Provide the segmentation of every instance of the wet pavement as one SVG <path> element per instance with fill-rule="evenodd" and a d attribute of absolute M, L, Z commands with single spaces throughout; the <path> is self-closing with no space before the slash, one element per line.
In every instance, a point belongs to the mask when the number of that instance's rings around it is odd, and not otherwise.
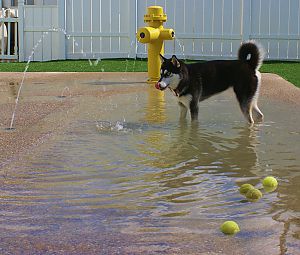
<path fill-rule="evenodd" d="M 299 193 L 297 188 L 300 184 L 299 129 L 300 90 L 276 75 L 264 74 L 259 104 L 267 119 L 262 123 L 250 128 L 244 119 L 230 90 L 200 104 L 199 124 L 196 128 L 187 123 L 178 123 L 178 105 L 170 92 L 162 93 L 145 83 L 146 73 L 62 73 L 27 74 L 16 114 L 13 131 L 8 129 L 22 74 L 1 73 L 0 92 L 0 179 L 1 191 L 0 254 L 267 254 L 295 254 L 300 253 Z M 263 199 L 256 203 L 248 203 L 237 191 L 241 183 L 250 182 L 259 187 L 260 180 L 266 175 L 275 175 L 279 181 L 279 189 L 271 194 L 264 193 Z M 221 223 L 228 219 L 237 220 L 242 231 L 235 236 L 225 236 L 218 230 Z"/>

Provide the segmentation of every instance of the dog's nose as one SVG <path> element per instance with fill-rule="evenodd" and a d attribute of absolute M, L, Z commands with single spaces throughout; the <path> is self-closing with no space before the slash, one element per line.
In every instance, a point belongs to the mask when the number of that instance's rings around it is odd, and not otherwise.
<path fill-rule="evenodd" d="M 161 88 L 159 82 L 158 82 L 155 84 L 155 88 L 160 90 Z"/>

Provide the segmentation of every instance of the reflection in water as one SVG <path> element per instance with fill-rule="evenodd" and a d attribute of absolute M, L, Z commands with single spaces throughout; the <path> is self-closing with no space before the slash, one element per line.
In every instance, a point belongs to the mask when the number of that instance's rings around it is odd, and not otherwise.
<path fill-rule="evenodd" d="M 181 163 L 190 159 L 189 165 L 192 167 L 203 166 L 208 166 L 213 163 L 234 171 L 235 172 L 246 171 L 246 175 L 257 170 L 258 166 L 257 158 L 255 150 L 257 143 L 256 135 L 257 131 L 248 127 L 239 127 L 234 129 L 234 137 L 227 137 L 227 135 L 221 134 L 217 134 L 206 129 L 199 127 L 194 123 L 190 125 L 181 122 L 177 130 L 166 130 L 165 137 L 163 132 L 155 132 L 150 134 L 153 139 L 149 139 L 149 144 L 144 144 L 144 148 L 160 147 L 160 153 L 157 155 L 158 159 L 153 163 L 160 167 L 170 167 Z M 164 143 L 164 136 L 167 140 L 167 144 Z M 172 138 L 167 137 L 171 134 L 172 131 Z M 220 169 L 222 167 L 216 167 L 216 169 Z"/>
<path fill-rule="evenodd" d="M 151 123 L 164 123 L 166 119 L 166 115 L 165 110 L 166 112 L 165 106 L 166 108 L 165 97 L 165 93 L 156 89 L 151 85 L 149 85 L 147 89 L 147 93 L 148 97 L 147 101 L 147 105 L 145 109 L 145 120 Z"/>
<path fill-rule="evenodd" d="M 146 210 L 148 217 L 164 216 L 173 217 L 188 215 L 192 217 L 217 217 L 221 218 L 230 216 L 241 217 L 249 214 L 249 211 L 262 209 L 259 204 L 248 208 L 244 211 L 232 211 L 234 203 L 239 206 L 241 199 L 238 194 L 235 178 L 244 177 L 257 179 L 257 159 L 253 139 L 250 135 L 251 131 L 247 128 L 237 128 L 235 138 L 229 138 L 192 125 L 168 126 L 158 130 L 156 126 L 150 125 L 141 132 L 118 135 L 114 132 L 101 136 L 82 131 L 86 123 L 77 130 L 72 130 L 65 141 L 60 142 L 47 152 L 43 157 L 36 159 L 29 166 L 24 166 L 24 184 L 28 184 L 36 195 L 27 197 L 19 196 L 20 201 L 32 200 L 33 205 L 37 205 L 35 201 L 46 202 L 53 196 L 54 201 L 60 200 L 73 208 L 77 208 L 93 210 L 104 209 L 116 209 L 130 211 L 135 215 L 137 210 Z M 20 173 L 16 176 L 12 176 L 8 179 L 20 179 Z M 99 144 L 106 145 L 99 148 Z M 128 126 L 134 128 L 133 124 Z M 2 197 L 7 199 L 6 195 Z"/>
<path fill-rule="evenodd" d="M 171 204 L 166 209 L 166 215 L 176 216 L 180 213 L 185 215 L 194 213 L 192 202 L 197 209 L 196 217 L 199 217 L 199 212 L 208 217 L 218 217 L 218 212 L 221 208 L 219 217 L 223 217 L 230 216 L 230 211 L 223 211 L 225 208 L 231 208 L 236 201 L 237 197 L 234 193 L 236 193 L 237 187 L 228 177 L 237 179 L 245 177 L 255 183 L 259 182 L 259 178 L 257 174 L 260 170 L 256 153 L 256 147 L 258 143 L 256 137 L 257 130 L 252 129 L 248 127 L 242 127 L 236 128 L 234 137 L 227 138 L 226 135 L 214 133 L 199 127 L 195 124 L 180 123 L 178 129 L 172 130 L 148 132 L 145 137 L 145 141 L 139 145 L 139 149 L 145 156 L 144 164 L 148 167 L 156 168 L 158 170 L 145 174 L 144 179 L 148 182 L 156 182 L 158 190 L 154 190 L 153 196 L 156 201 L 165 201 Z M 189 204 L 184 211 L 177 212 L 177 204 L 185 204 Z M 240 211 L 235 217 L 244 216 Z M 223 200 L 219 201 L 223 193 Z M 250 212 L 246 211 L 246 216 Z M 173 210 L 171 214 L 169 210 Z"/>
<path fill-rule="evenodd" d="M 300 192 L 299 188 L 300 178 L 299 174 L 294 176 L 290 176 L 287 183 L 283 183 L 280 187 L 280 193 L 278 194 L 280 199 L 280 203 L 272 203 L 272 209 L 270 210 L 270 214 L 273 215 L 273 219 L 279 222 L 283 223 L 283 229 L 282 233 L 280 237 L 280 244 L 281 254 L 286 254 L 288 251 L 288 243 L 287 245 L 288 240 L 293 240 L 298 243 L 300 239 L 300 205 L 299 200 L 300 196 Z"/>
<path fill-rule="evenodd" d="M 19 84 L 14 82 L 10 82 L 9 85 L 10 93 L 13 97 L 15 99 L 17 98 L 18 88 Z"/>
<path fill-rule="evenodd" d="M 15 82 L 0 82 L 0 102 L 3 104 L 7 102 L 9 103 L 14 102 L 14 101 L 17 97 L 18 90 L 19 86 L 19 83 Z"/>

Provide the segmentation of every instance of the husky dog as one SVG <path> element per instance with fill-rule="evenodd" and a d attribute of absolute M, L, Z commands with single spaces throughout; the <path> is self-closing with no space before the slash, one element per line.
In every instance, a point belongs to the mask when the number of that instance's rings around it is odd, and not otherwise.
<path fill-rule="evenodd" d="M 202 63 L 186 64 L 174 55 L 169 60 L 161 56 L 162 63 L 161 68 L 161 76 L 155 87 L 160 90 L 164 90 L 168 87 L 178 98 L 179 104 L 181 109 L 180 118 L 185 118 L 189 109 L 192 120 L 196 120 L 198 116 L 198 103 L 208 98 L 213 95 L 221 92 L 232 86 L 240 106 L 242 112 L 249 123 L 254 123 L 254 121 L 262 121 L 263 115 L 257 105 L 259 90 L 261 83 L 261 75 L 258 70 L 262 64 L 263 58 L 263 50 L 253 40 L 242 44 L 238 50 L 238 60 L 222 60 L 210 61 Z"/>

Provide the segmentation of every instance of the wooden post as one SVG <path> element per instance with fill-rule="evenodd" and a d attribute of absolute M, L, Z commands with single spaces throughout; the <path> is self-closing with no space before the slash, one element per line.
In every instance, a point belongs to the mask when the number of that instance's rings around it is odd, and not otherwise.
<path fill-rule="evenodd" d="M 22 0 L 18 0 L 18 33 L 19 51 L 19 62 L 23 62 L 25 61 L 24 50 L 24 2 L 26 1 Z"/>

